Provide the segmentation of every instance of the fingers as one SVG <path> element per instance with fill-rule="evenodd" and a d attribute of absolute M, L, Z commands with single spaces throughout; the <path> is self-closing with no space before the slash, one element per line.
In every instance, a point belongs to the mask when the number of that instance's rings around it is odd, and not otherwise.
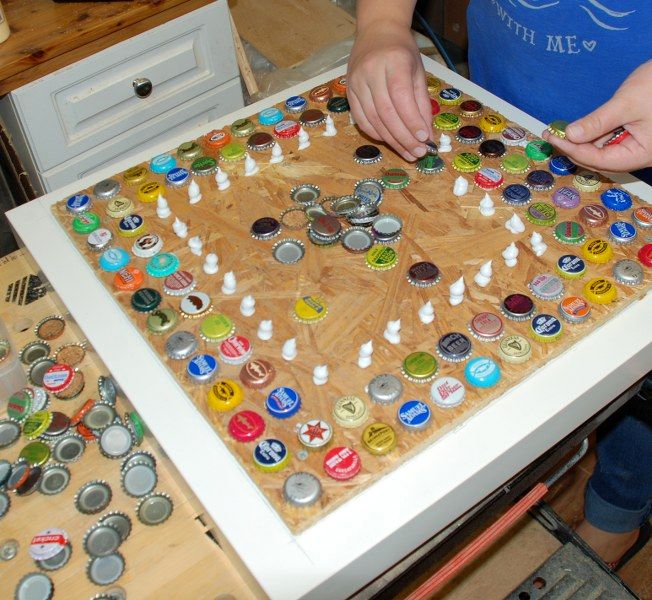
<path fill-rule="evenodd" d="M 370 123 L 360 102 L 355 92 L 350 87 L 347 91 L 347 98 L 356 123 L 360 130 L 370 137 L 376 140 L 382 140 L 381 136 Z"/>
<path fill-rule="evenodd" d="M 425 142 L 429 137 L 429 121 L 424 119 L 420 110 L 415 93 L 415 80 L 409 73 L 401 72 L 393 75 L 390 71 L 386 73 L 388 94 L 392 104 L 392 108 L 397 112 L 397 116 L 401 123 L 396 123 L 396 127 L 401 129 L 405 128 L 412 139 L 402 140 L 400 136 L 395 134 L 396 138 L 407 147 L 419 146 L 419 142 Z M 422 77 L 422 86 L 425 90 L 425 78 Z"/>
<path fill-rule="evenodd" d="M 413 92 L 421 116 L 427 125 L 428 139 L 432 139 L 432 107 L 425 83 L 425 73 L 417 73 L 414 79 Z"/>
<path fill-rule="evenodd" d="M 627 118 L 626 108 L 622 100 L 615 95 L 613 98 L 588 115 L 570 124 L 566 128 L 566 138 L 570 141 L 578 144 L 592 142 L 609 133 L 621 125 L 623 121 Z"/>

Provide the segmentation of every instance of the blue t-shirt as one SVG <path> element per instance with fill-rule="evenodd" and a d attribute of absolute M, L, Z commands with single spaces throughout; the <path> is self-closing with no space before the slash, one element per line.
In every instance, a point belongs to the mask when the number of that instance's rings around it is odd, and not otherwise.
<path fill-rule="evenodd" d="M 586 115 L 608 100 L 628 75 L 638 66 L 652 58 L 652 0 L 471 0 L 467 15 L 469 39 L 469 65 L 472 80 L 507 101 L 546 123 L 556 119 L 571 121 Z"/>

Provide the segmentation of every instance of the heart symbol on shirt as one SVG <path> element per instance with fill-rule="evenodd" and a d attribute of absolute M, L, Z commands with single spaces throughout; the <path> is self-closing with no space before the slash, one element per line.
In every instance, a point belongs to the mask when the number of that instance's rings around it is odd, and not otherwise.
<path fill-rule="evenodd" d="M 594 40 L 586 41 L 587 40 L 583 41 L 583 45 L 585 49 L 592 52 L 598 43 Z"/>

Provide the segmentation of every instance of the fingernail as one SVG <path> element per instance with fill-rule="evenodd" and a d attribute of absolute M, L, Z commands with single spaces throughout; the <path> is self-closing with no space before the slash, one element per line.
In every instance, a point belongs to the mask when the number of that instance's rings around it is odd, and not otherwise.
<path fill-rule="evenodd" d="M 428 133 L 424 130 L 418 130 L 416 134 L 416 138 L 420 141 L 425 142 L 428 138 Z"/>
<path fill-rule="evenodd" d="M 421 157 L 425 155 L 428 149 L 424 146 L 418 146 L 420 147 L 416 147 L 410 152 L 416 157 Z"/>

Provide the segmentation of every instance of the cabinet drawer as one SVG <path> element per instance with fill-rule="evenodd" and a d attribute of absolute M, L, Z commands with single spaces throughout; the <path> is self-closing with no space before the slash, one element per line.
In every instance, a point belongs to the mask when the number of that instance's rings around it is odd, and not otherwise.
<path fill-rule="evenodd" d="M 226 0 L 220 0 L 107 49 L 12 92 L 12 101 L 23 126 L 39 170 L 47 170 L 136 127 L 238 76 Z M 147 78 L 154 84 L 151 94 L 144 99 L 135 95 L 133 84 L 135 78 Z"/>

